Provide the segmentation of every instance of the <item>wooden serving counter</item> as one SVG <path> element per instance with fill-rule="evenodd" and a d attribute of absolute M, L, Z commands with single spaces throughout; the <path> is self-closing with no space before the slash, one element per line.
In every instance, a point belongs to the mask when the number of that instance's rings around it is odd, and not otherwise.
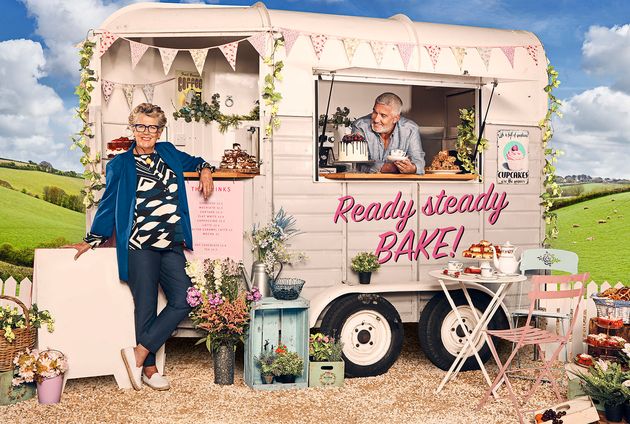
<path fill-rule="evenodd" d="M 334 180 L 350 181 L 351 180 L 431 180 L 454 181 L 469 181 L 476 180 L 478 176 L 471 174 L 425 174 L 421 175 L 415 174 L 402 174 L 380 173 L 323 173 L 319 176 L 329 179 Z"/>
<path fill-rule="evenodd" d="M 212 174 L 213 178 L 218 180 L 225 179 L 250 179 L 261 174 L 242 173 L 233 171 L 218 170 Z M 184 178 L 189 179 L 198 179 L 200 175 L 196 172 L 184 172 Z"/>

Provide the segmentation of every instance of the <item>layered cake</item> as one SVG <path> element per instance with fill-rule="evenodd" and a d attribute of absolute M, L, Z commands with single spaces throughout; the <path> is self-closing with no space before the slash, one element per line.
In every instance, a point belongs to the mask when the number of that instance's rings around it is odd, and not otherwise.
<path fill-rule="evenodd" d="M 132 140 L 126 137 L 121 137 L 111 141 L 107 143 L 106 150 L 106 157 L 110 159 L 114 157 L 127 151 L 132 144 Z"/>
<path fill-rule="evenodd" d="M 225 149 L 219 168 L 225 170 L 234 171 L 244 173 L 259 173 L 259 166 L 255 156 L 250 155 L 244 150 L 242 150 L 239 144 L 234 144 L 232 149 Z"/>
<path fill-rule="evenodd" d="M 460 171 L 459 166 L 455 165 L 456 158 L 452 156 L 449 156 L 448 151 L 442 150 L 434 157 L 430 166 L 425 168 L 426 170 L 431 171 Z"/>
<path fill-rule="evenodd" d="M 339 161 L 345 162 L 360 161 L 366 161 L 369 159 L 368 152 L 368 145 L 366 139 L 360 134 L 356 133 L 354 134 L 347 134 L 342 139 L 339 146 Z"/>

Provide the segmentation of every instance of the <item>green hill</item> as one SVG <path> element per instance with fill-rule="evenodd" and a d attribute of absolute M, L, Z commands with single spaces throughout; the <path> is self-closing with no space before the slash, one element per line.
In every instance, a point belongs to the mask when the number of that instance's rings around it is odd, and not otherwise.
<path fill-rule="evenodd" d="M 553 241 L 553 247 L 573 251 L 579 255 L 579 272 L 590 272 L 592 279 L 599 283 L 606 281 L 612 284 L 618 281 L 630 286 L 630 244 L 628 240 L 630 233 L 629 229 L 630 211 L 630 191 L 578 203 L 557 210 L 560 234 L 558 239 Z"/>
<path fill-rule="evenodd" d="M 4 187 L 0 187 L 0 243 L 11 243 L 15 248 L 30 247 L 61 237 L 73 242 L 80 241 L 85 235 L 85 214 L 69 210 Z"/>
<path fill-rule="evenodd" d="M 24 170 L 0 167 L 0 179 L 9 182 L 14 189 L 20 191 L 24 189 L 28 192 L 42 196 L 44 186 L 55 186 L 60 188 L 68 194 L 78 195 L 84 184 L 84 180 L 80 178 L 75 178 L 37 171 Z"/>

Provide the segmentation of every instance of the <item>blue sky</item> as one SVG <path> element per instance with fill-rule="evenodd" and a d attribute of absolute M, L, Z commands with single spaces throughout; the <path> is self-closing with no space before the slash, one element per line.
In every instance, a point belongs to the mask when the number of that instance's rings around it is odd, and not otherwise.
<path fill-rule="evenodd" d="M 630 0 L 573 1 L 464 0 L 450 1 L 429 0 L 361 1 L 337 0 L 295 0 L 291 1 L 266 1 L 267 8 L 386 18 L 401 12 L 416 21 L 528 30 L 534 32 L 541 40 L 552 63 L 560 73 L 562 84 L 556 93 L 565 102 L 563 119 L 555 122 L 556 134 L 553 142 L 566 152 L 558 166 L 560 175 L 573 173 L 630 178 L 630 169 L 627 165 L 630 127 Z M 58 168 L 79 170 L 78 153 L 68 151 L 69 137 L 79 124 L 72 117 L 76 102 L 73 91 L 78 79 L 77 51 L 73 46 L 83 38 L 88 29 L 98 27 L 103 20 L 117 9 L 135 2 L 131 0 L 2 0 L 0 9 L 0 157 L 38 161 L 47 160 Z M 249 5 L 249 1 L 205 1 L 212 4 Z"/>

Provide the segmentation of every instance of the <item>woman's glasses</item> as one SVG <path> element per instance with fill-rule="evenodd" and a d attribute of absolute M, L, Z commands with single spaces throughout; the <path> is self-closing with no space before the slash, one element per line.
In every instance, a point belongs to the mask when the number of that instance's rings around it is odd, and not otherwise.
<path fill-rule="evenodd" d="M 156 134 L 162 127 L 163 126 L 151 125 L 138 124 L 134 124 L 130 126 L 137 132 L 143 133 L 147 131 L 147 129 L 150 134 Z"/>

